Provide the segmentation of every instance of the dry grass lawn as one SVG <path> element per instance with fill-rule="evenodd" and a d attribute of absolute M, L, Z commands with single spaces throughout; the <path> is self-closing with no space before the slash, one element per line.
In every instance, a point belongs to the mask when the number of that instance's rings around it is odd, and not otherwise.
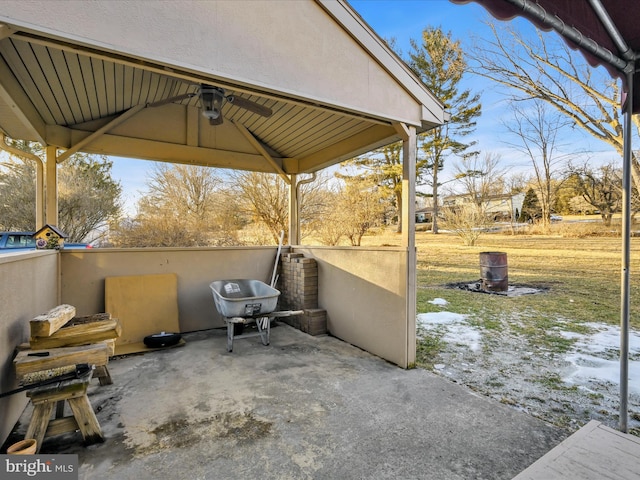
<path fill-rule="evenodd" d="M 509 234 L 489 233 L 481 235 L 476 246 L 464 246 L 460 237 L 447 233 L 416 232 L 416 241 L 418 252 L 418 312 L 432 311 L 436 308 L 426 302 L 449 284 L 474 281 L 480 279 L 479 253 L 489 251 L 507 252 L 509 283 L 549 289 L 543 297 L 536 295 L 514 299 L 507 307 L 520 311 L 536 312 L 540 316 L 565 317 L 576 322 L 597 321 L 612 324 L 618 323 L 620 315 L 621 239 L 615 235 L 578 237 L 565 234 L 569 227 L 563 226 L 564 234 Z M 630 278 L 631 290 L 631 325 L 640 329 L 640 238 L 632 238 Z M 462 313 L 471 313 L 480 309 L 490 311 L 494 302 L 502 312 L 506 305 L 503 301 L 492 302 L 492 296 L 480 295 L 460 290 L 457 294 L 458 305 L 462 307 Z M 390 229 L 363 238 L 363 245 L 400 245 L 400 236 Z"/>

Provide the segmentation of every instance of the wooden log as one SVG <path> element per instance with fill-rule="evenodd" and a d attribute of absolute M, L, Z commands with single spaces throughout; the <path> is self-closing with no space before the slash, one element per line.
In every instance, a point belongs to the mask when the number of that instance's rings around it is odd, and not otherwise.
<path fill-rule="evenodd" d="M 46 337 L 52 335 L 76 315 L 76 308 L 73 306 L 64 304 L 58 306 L 43 314 L 36 317 L 30 321 L 31 337 Z"/>
<path fill-rule="evenodd" d="M 97 322 L 105 320 L 110 320 L 112 317 L 111 313 L 106 312 L 104 313 L 99 313 L 86 316 L 81 316 L 72 318 L 65 326 L 64 328 L 77 325 L 88 323 Z"/>
<path fill-rule="evenodd" d="M 101 342 L 96 344 L 81 346 L 54 348 L 50 350 L 31 350 L 19 352 L 14 360 L 14 364 L 17 378 L 22 379 L 25 374 L 55 368 L 86 363 L 98 366 L 108 364 L 109 348 L 106 344 Z M 42 352 L 48 352 L 49 356 L 30 356 L 29 353 L 40 353 Z"/>
<path fill-rule="evenodd" d="M 30 344 L 32 349 L 47 349 L 90 344 L 117 338 L 122 334 L 122 328 L 119 319 L 108 319 L 86 322 L 75 323 L 75 318 L 70 323 L 61 328 L 50 336 L 44 337 L 31 337 Z"/>

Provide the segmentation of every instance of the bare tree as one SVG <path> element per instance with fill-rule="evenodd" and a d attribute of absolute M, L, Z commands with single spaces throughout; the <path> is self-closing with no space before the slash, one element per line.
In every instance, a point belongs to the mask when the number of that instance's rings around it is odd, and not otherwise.
<path fill-rule="evenodd" d="M 581 55 L 570 50 L 564 41 L 556 35 L 537 32 L 536 37 L 526 38 L 508 25 L 497 27 L 494 23 L 488 22 L 494 36 L 490 39 L 477 39 L 469 55 L 474 61 L 473 72 L 490 79 L 509 89 L 512 99 L 539 99 L 555 109 L 574 125 L 615 149 L 621 156 L 623 152 L 623 129 L 620 105 L 620 88 L 618 83 L 610 78 L 599 75 L 598 71 L 590 67 Z M 635 154 L 632 163 L 632 175 L 637 189 L 640 184 L 640 170 Z M 640 132 L 640 118 L 636 115 L 632 118 Z"/>
<path fill-rule="evenodd" d="M 506 185 L 506 175 L 508 168 L 501 166 L 501 159 L 498 154 L 487 153 L 482 157 L 478 154 L 470 155 L 463 157 L 459 164 L 454 165 L 454 177 L 459 188 L 466 195 L 473 199 L 479 205 L 486 202 L 492 196 L 505 194 Z"/>
<path fill-rule="evenodd" d="M 147 184 L 149 189 L 147 195 L 151 203 L 161 208 L 168 208 L 178 216 L 189 219 L 195 229 L 204 230 L 216 210 L 213 195 L 222 186 L 222 181 L 217 175 L 217 171 L 213 168 L 190 165 L 156 163 Z"/>
<path fill-rule="evenodd" d="M 556 192 L 561 184 L 553 179 L 560 177 L 560 173 L 564 168 L 569 160 L 566 155 L 561 155 L 558 151 L 560 146 L 558 142 L 559 134 L 563 128 L 569 124 L 569 119 L 556 113 L 550 112 L 547 106 L 540 100 L 530 101 L 512 105 L 514 116 L 514 122 L 505 124 L 508 131 L 518 138 L 518 142 L 509 144 L 524 153 L 529 159 L 533 168 L 535 189 L 539 199 L 542 211 L 542 223 L 546 226 L 550 221 L 551 210 Z"/>
<path fill-rule="evenodd" d="M 342 215 L 342 222 L 345 231 L 345 235 L 350 241 L 352 246 L 360 246 L 362 237 L 372 228 L 381 224 L 383 220 L 385 209 L 383 198 L 378 188 L 365 179 L 361 178 L 356 181 L 350 180 L 341 191 L 338 198 L 338 209 Z"/>
<path fill-rule="evenodd" d="M 489 153 L 481 157 L 476 154 L 463 157 L 459 164 L 455 165 L 455 188 L 462 193 L 456 196 L 458 202 L 443 209 L 444 223 L 447 228 L 463 239 L 465 245 L 474 245 L 479 237 L 493 222 L 488 210 L 492 198 L 505 193 L 505 180 L 506 168 L 500 166 L 500 157 Z"/>
<path fill-rule="evenodd" d="M 442 213 L 444 218 L 444 224 L 446 228 L 454 233 L 462 239 L 465 245 L 470 246 L 474 246 L 477 240 L 491 223 L 486 213 L 483 205 L 479 205 L 470 201 L 456 205 L 447 206 L 442 209 Z"/>
<path fill-rule="evenodd" d="M 223 182 L 217 169 L 188 165 L 158 163 L 147 180 L 148 192 L 138 201 L 136 218 L 123 220 L 112 225 L 111 243 L 116 246 L 129 247 L 145 247 L 158 246 L 163 247 L 216 246 L 239 244 L 236 233 L 242 220 L 235 213 L 237 209 L 233 196 L 229 197 L 223 189 Z"/>
<path fill-rule="evenodd" d="M 257 172 L 235 172 L 230 174 L 234 184 L 233 189 L 241 198 L 241 207 L 246 215 L 251 216 L 252 221 L 263 223 L 270 233 L 275 243 L 278 243 L 281 231 L 285 231 L 285 244 L 288 237 L 288 192 L 287 185 L 276 175 Z"/>
<path fill-rule="evenodd" d="M 583 165 L 581 168 L 570 167 L 570 169 L 575 176 L 577 189 L 584 200 L 595 209 L 599 211 L 602 219 L 605 226 L 610 226 L 612 219 L 614 213 L 620 210 L 622 200 L 621 179 L 621 171 L 611 163 L 594 170 L 587 165 Z"/>
<path fill-rule="evenodd" d="M 321 221 L 314 223 L 314 236 L 324 245 L 334 246 L 339 244 L 345 233 L 343 223 L 343 213 L 341 209 L 336 208 L 339 202 L 338 199 L 340 187 L 335 185 L 326 192 L 328 204 L 332 207 L 326 209 L 322 216 Z"/>
<path fill-rule="evenodd" d="M 270 233 L 274 242 L 278 243 L 281 231 L 285 231 L 285 244 L 288 240 L 289 186 L 277 175 L 273 174 L 256 172 L 233 172 L 229 175 L 233 182 L 231 189 L 238 198 L 243 213 L 251 218 L 255 222 L 259 222 L 265 226 Z M 299 194 L 300 211 L 298 212 L 301 223 L 304 227 L 301 232 L 303 236 L 309 233 L 322 215 L 325 204 L 325 186 L 328 179 L 326 175 L 319 175 L 314 182 L 301 184 Z"/>
<path fill-rule="evenodd" d="M 367 176 L 350 176 L 344 177 L 336 175 L 345 182 L 340 185 L 334 185 L 331 194 L 330 208 L 328 208 L 323 216 L 322 221 L 317 227 L 316 234 L 322 243 L 328 245 L 337 245 L 343 237 L 349 239 L 352 246 L 360 246 L 362 237 L 373 228 L 383 223 L 386 210 L 385 196 L 380 192 L 380 188 L 371 182 Z"/>

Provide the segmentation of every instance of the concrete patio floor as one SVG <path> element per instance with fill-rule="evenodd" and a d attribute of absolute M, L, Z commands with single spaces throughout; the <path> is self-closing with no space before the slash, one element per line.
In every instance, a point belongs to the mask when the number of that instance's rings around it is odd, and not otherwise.
<path fill-rule="evenodd" d="M 271 330 L 271 345 L 263 346 L 258 338 L 236 339 L 233 353 L 226 352 L 226 330 L 218 329 L 184 335 L 186 346 L 115 358 L 108 365 L 114 384 L 102 387 L 93 379 L 89 397 L 106 438 L 104 443 L 84 447 L 79 433 L 46 438 L 40 453 L 78 453 L 80 479 L 305 479 L 511 479 L 567 437 L 568 433 L 421 369 L 406 371 L 330 336 L 312 337 L 281 323 Z M 32 410 L 28 406 L 14 432 L 15 441 L 23 437 Z"/>

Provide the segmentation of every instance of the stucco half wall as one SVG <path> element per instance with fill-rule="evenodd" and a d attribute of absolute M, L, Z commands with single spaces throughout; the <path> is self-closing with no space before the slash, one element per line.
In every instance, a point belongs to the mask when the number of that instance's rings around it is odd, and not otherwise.
<path fill-rule="evenodd" d="M 316 260 L 318 265 L 319 306 L 327 310 L 328 329 L 332 335 L 405 368 L 412 366 L 415 362 L 415 319 L 408 319 L 407 298 L 408 253 L 406 248 L 396 247 L 364 248 L 336 247 L 295 247 L 294 251 Z"/>
<path fill-rule="evenodd" d="M 61 252 L 62 271 L 61 292 L 62 302 L 76 306 L 78 315 L 87 315 L 105 311 L 105 278 L 115 276 L 168 274 L 174 272 L 177 276 L 177 289 L 179 324 L 181 333 L 225 326 L 224 322 L 216 310 L 209 285 L 213 280 L 243 278 L 254 279 L 268 282 L 271 276 L 277 247 L 225 247 L 220 248 L 188 248 L 94 249 L 86 251 L 71 250 Z"/>
<path fill-rule="evenodd" d="M 58 302 L 58 256 L 55 251 L 33 252 L 24 253 L 13 253 L 0 256 L 0 319 L 0 392 L 6 392 L 18 388 L 13 361 L 17 346 L 24 342 L 28 342 L 30 333 L 29 322 L 34 317 L 55 307 Z M 0 399 L 0 445 L 5 440 L 26 406 L 27 400 L 25 393 L 19 393 Z"/>
<path fill-rule="evenodd" d="M 359 248 L 343 247 L 294 247 L 294 251 L 318 261 L 319 307 L 327 311 L 329 333 L 406 369 L 415 362 L 415 320 L 407 319 L 407 270 L 408 258 L 407 249 L 401 247 Z M 215 279 L 251 278 L 268 282 L 271 276 L 276 252 L 276 247 L 229 247 L 209 249 L 99 249 L 61 252 L 62 271 L 61 290 L 62 302 L 75 305 L 80 316 L 104 311 L 104 278 L 111 276 L 175 273 L 178 278 L 178 303 L 180 330 L 186 332 L 225 326 L 224 322 L 216 311 L 209 285 Z"/>

